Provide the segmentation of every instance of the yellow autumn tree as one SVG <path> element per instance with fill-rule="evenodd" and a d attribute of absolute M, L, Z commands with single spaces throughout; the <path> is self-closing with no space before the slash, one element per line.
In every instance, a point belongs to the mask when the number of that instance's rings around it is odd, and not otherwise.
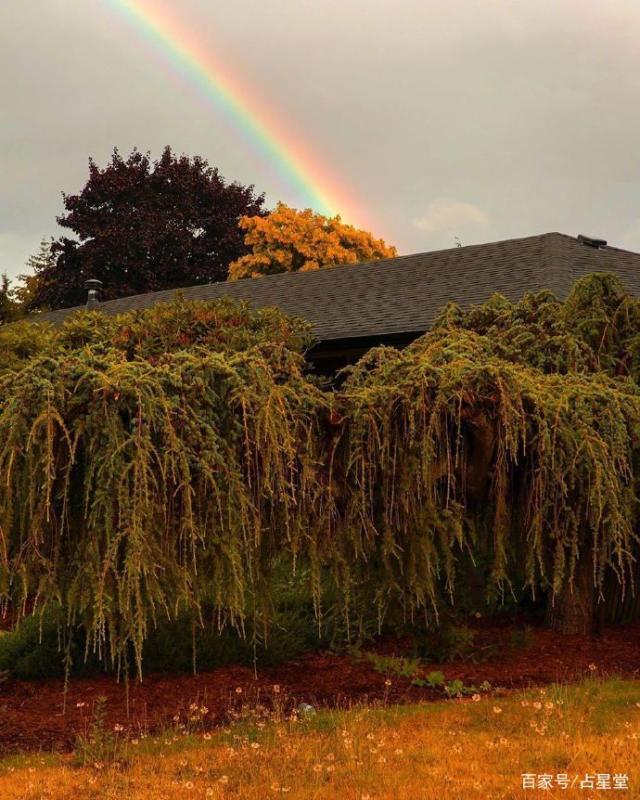
<path fill-rule="evenodd" d="M 384 240 L 375 238 L 370 232 L 364 231 L 342 222 L 340 216 L 328 217 L 315 213 L 310 209 L 299 211 L 279 202 L 276 209 L 267 216 L 242 217 L 240 227 L 245 233 L 244 242 L 252 251 L 230 264 L 229 280 L 233 280 L 287 272 L 316 270 L 327 266 L 351 264 L 397 256 L 395 247 L 387 245 Z"/>

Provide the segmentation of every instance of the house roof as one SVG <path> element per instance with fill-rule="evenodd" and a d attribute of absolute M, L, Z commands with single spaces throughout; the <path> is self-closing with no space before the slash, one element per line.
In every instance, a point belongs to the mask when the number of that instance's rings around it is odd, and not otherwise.
<path fill-rule="evenodd" d="M 449 301 L 456 301 L 463 306 L 483 302 L 497 291 L 516 301 L 526 292 L 548 288 L 561 297 L 565 297 L 575 279 L 591 272 L 613 272 L 618 274 L 630 292 L 640 295 L 640 254 L 611 247 L 592 247 L 577 238 L 559 233 L 547 234 L 405 256 L 354 265 L 333 267 L 312 272 L 287 273 L 257 278 L 187 287 L 178 291 L 186 299 L 209 300 L 227 296 L 248 301 L 254 307 L 276 306 L 290 314 L 302 317 L 312 323 L 315 335 L 320 342 L 423 332 L 430 326 L 438 310 Z M 176 289 L 106 301 L 98 307 L 110 315 L 145 308 L 174 298 Z M 58 323 L 82 306 L 42 314 L 38 319 Z"/>

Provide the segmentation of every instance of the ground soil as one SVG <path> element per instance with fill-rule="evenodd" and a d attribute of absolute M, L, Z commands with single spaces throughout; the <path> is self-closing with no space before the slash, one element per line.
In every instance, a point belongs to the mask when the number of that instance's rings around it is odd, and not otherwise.
<path fill-rule="evenodd" d="M 121 725 L 134 733 L 158 731 L 166 726 L 175 726 L 174 717 L 184 721 L 191 702 L 208 709 L 201 724 L 209 728 L 224 723 L 244 704 L 280 702 L 292 708 L 304 701 L 318 707 L 345 707 L 364 702 L 429 702 L 443 697 L 442 692 L 412 686 L 410 680 L 376 672 L 369 661 L 348 655 L 314 652 L 275 667 L 259 669 L 257 675 L 247 667 L 227 667 L 194 676 L 147 675 L 142 683 L 119 684 L 110 676 L 71 681 L 65 698 L 63 681 L 26 682 L 10 680 L 0 685 L 0 753 L 71 748 L 77 735 L 88 731 L 99 696 L 105 698 L 106 725 Z M 498 691 L 578 679 L 587 674 L 640 679 L 640 625 L 605 628 L 598 636 L 558 636 L 541 627 L 530 629 L 526 637 L 513 637 L 514 626 L 481 621 L 474 625 L 477 645 L 472 660 L 425 665 L 424 672 L 440 669 L 448 680 L 460 679 L 467 685 L 478 685 L 487 680 Z M 385 640 L 374 647 L 383 655 L 404 655 L 408 650 L 406 640 Z"/>

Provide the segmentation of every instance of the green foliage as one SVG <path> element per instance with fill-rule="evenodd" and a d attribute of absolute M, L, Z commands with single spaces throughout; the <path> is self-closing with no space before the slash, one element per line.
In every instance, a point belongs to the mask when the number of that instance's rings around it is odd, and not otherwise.
<path fill-rule="evenodd" d="M 446 683 L 444 674 L 440 671 L 432 671 L 427 674 L 426 678 L 416 677 L 412 680 L 412 685 L 423 688 L 426 687 L 434 689 L 444 689 Z"/>
<path fill-rule="evenodd" d="M 266 579 L 273 559 L 286 550 L 293 558 L 300 550 L 318 495 L 317 417 L 326 404 L 324 396 L 303 374 L 301 347 L 307 330 L 276 312 L 253 312 L 231 303 L 186 305 L 181 302 L 113 320 L 82 313 L 52 336 L 47 346 L 18 369 L 6 369 L 0 380 L 0 524 L 6 546 L 0 570 L 0 589 L 18 610 L 29 599 L 37 609 L 51 608 L 62 615 L 67 626 L 87 631 L 87 649 L 120 666 L 131 645 L 137 669 L 141 670 L 143 643 L 158 620 L 188 613 L 198 617 L 205 603 L 215 610 L 216 625 L 243 628 L 247 619 L 269 618 L 270 599 Z"/>
<path fill-rule="evenodd" d="M 199 672 L 230 664 L 269 666 L 294 658 L 305 652 L 327 644 L 328 640 L 319 633 L 308 577 L 305 573 L 293 576 L 281 565 L 275 567 L 270 590 L 272 605 L 269 620 L 257 620 L 257 629 L 253 628 L 254 620 L 248 620 L 245 635 L 240 637 L 234 629 L 218 629 L 210 609 L 203 609 L 204 626 L 194 617 L 183 616 L 175 621 L 165 621 L 150 633 L 143 650 L 143 663 L 146 672 L 191 672 L 195 665 Z"/>
<path fill-rule="evenodd" d="M 14 298 L 9 279 L 6 272 L 0 276 L 0 325 L 6 323 L 11 322 L 19 316 L 19 310 Z"/>
<path fill-rule="evenodd" d="M 401 657 L 385 656 L 369 652 L 364 654 L 365 659 L 369 662 L 375 671 L 387 675 L 391 674 L 406 678 L 412 678 L 417 675 L 420 665 L 420 660 Z"/>
<path fill-rule="evenodd" d="M 426 678 L 427 682 L 431 687 L 436 688 L 441 686 L 445 684 L 445 679 L 444 674 L 440 671 L 433 671 L 428 674 Z"/>
<path fill-rule="evenodd" d="M 307 592 L 304 615 L 289 628 L 299 632 L 309 611 L 347 638 L 365 636 L 386 623 L 428 627 L 455 603 L 456 589 L 472 567 L 480 564 L 490 607 L 512 593 L 546 591 L 554 599 L 573 579 L 577 564 L 589 563 L 594 589 L 601 594 L 610 575 L 625 592 L 636 583 L 633 567 L 638 545 L 637 490 L 640 395 L 637 353 L 640 306 L 608 275 L 579 281 L 565 304 L 544 292 L 513 303 L 499 297 L 467 311 L 448 306 L 432 330 L 403 351 L 377 347 L 346 372 L 339 389 L 327 392 L 305 372 L 303 352 L 309 341 L 308 327 L 274 310 L 257 312 L 234 302 L 188 303 L 182 300 L 112 319 L 95 312 L 79 314 L 59 329 L 19 325 L 0 330 L 0 598 L 16 609 L 45 610 L 60 622 L 67 648 L 81 630 L 86 654 L 119 667 L 133 659 L 140 672 L 146 644 L 155 630 L 182 624 L 207 650 L 199 629 L 234 629 L 257 647 L 268 643 L 278 611 L 277 588 L 283 570 L 301 575 Z M 443 628 L 439 647 L 451 657 L 466 657 L 473 634 Z"/>
<path fill-rule="evenodd" d="M 468 696 L 477 694 L 479 690 L 475 685 L 465 685 L 463 681 L 459 679 L 455 679 L 446 683 L 444 687 L 445 694 L 450 698 Z"/>
<path fill-rule="evenodd" d="M 13 677 L 20 679 L 35 679 L 64 676 L 64 660 L 57 626 L 49 620 L 43 620 L 37 616 L 25 618 L 14 630 L 0 633 L 0 671 L 6 671 Z"/>
<path fill-rule="evenodd" d="M 421 688 L 427 688 L 441 690 L 449 698 L 458 698 L 466 696 L 476 695 L 482 692 L 487 692 L 491 690 L 491 685 L 485 681 L 478 688 L 474 685 L 466 685 L 461 679 L 455 679 L 447 681 L 443 673 L 438 671 L 434 671 L 428 674 L 426 678 L 416 677 L 412 680 L 412 685 Z"/>
<path fill-rule="evenodd" d="M 497 294 L 484 304 L 472 307 L 465 312 L 453 303 L 442 310 L 434 325 L 434 331 L 470 331 L 481 335 L 496 356 L 540 369 L 546 373 L 591 373 L 603 371 L 613 376 L 628 375 L 638 382 L 638 350 L 640 343 L 640 303 L 626 293 L 619 280 L 613 275 L 597 273 L 577 281 L 566 301 L 561 303 L 549 290 L 526 295 L 516 304 Z"/>
<path fill-rule="evenodd" d="M 542 586 L 556 596 L 573 576 L 579 558 L 592 560 L 594 587 L 601 592 L 609 569 L 627 589 L 631 584 L 636 515 L 634 462 L 640 428 L 640 394 L 635 379 L 633 354 L 637 336 L 638 302 L 621 294 L 611 278 L 596 276 L 578 283 L 564 306 L 547 294 L 529 296 L 516 305 L 499 298 L 466 313 L 449 308 L 432 331 L 401 352 L 385 346 L 371 351 L 346 374 L 338 404 L 343 421 L 333 460 L 348 491 L 335 540 L 337 577 L 349 602 L 376 606 L 381 620 L 395 604 L 412 621 L 416 613 L 439 615 L 442 585 L 453 596 L 457 565 L 466 553 L 489 549 L 492 565 L 486 588 L 489 596 L 512 590 L 512 577 L 524 568 L 524 584 L 534 592 Z M 596 314 L 589 303 L 595 296 Z"/>
<path fill-rule="evenodd" d="M 52 347 L 56 339 L 55 333 L 49 324 L 36 324 L 25 321 L 20 321 L 0 328 L 0 378 L 4 372 L 17 371 L 25 366 L 26 362 L 33 357 L 44 353 Z"/>
<path fill-rule="evenodd" d="M 432 671 L 422 678 L 422 661 L 418 658 L 413 658 L 385 656 L 369 652 L 362 654 L 357 650 L 355 655 L 362 657 L 370 664 L 376 672 L 386 675 L 393 675 L 411 680 L 411 684 L 416 687 L 442 690 L 449 697 L 460 697 L 477 693 L 479 689 L 472 685 L 467 687 L 461 680 L 457 679 L 447 682 L 444 675 L 441 671 Z M 491 687 L 487 684 L 483 684 L 482 692 Z"/>
<path fill-rule="evenodd" d="M 305 652 L 328 644 L 328 639 L 319 632 L 307 573 L 300 572 L 294 577 L 283 565 L 274 569 L 273 582 L 270 587 L 272 606 L 269 620 L 256 621 L 249 619 L 243 636 L 231 628 L 219 628 L 213 608 L 204 606 L 201 619 L 184 612 L 175 619 L 162 619 L 149 631 L 143 647 L 142 660 L 145 672 L 190 673 L 196 667 L 198 671 L 210 670 L 225 665 L 235 664 L 271 666 L 296 657 Z M 68 668 L 73 676 L 88 676 L 101 673 L 103 667 L 91 652 L 85 659 L 86 636 L 83 630 L 73 630 L 69 643 L 65 639 L 66 630 L 50 612 L 43 617 L 31 615 L 22 620 L 14 629 L 0 634 L 0 676 L 6 671 L 11 677 L 26 680 L 63 677 Z"/>
<path fill-rule="evenodd" d="M 461 679 L 456 679 L 445 683 L 444 690 L 448 697 L 459 697 L 463 694 L 465 687 L 464 683 Z M 471 691 L 472 687 L 467 691 Z"/>

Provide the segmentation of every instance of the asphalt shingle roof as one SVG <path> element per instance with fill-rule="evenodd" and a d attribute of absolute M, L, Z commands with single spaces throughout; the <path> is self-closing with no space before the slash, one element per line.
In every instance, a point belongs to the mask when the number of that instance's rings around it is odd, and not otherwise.
<path fill-rule="evenodd" d="M 548 233 L 542 235 L 404 256 L 379 261 L 302 273 L 289 273 L 258 278 L 189 287 L 179 290 L 186 299 L 210 300 L 225 296 L 246 300 L 255 307 L 277 306 L 287 313 L 303 317 L 312 323 L 316 337 L 325 342 L 354 338 L 420 332 L 428 328 L 440 308 L 451 300 L 465 306 L 482 302 L 496 291 L 516 301 L 526 292 L 548 288 L 563 298 L 576 278 L 591 272 L 615 272 L 631 292 L 640 296 L 640 254 L 611 247 L 594 248 L 566 234 Z M 102 303 L 99 307 L 104 313 L 113 314 L 144 308 L 175 297 L 175 289 L 127 297 Z M 39 319 L 58 323 L 78 308 L 58 310 L 41 315 Z"/>

